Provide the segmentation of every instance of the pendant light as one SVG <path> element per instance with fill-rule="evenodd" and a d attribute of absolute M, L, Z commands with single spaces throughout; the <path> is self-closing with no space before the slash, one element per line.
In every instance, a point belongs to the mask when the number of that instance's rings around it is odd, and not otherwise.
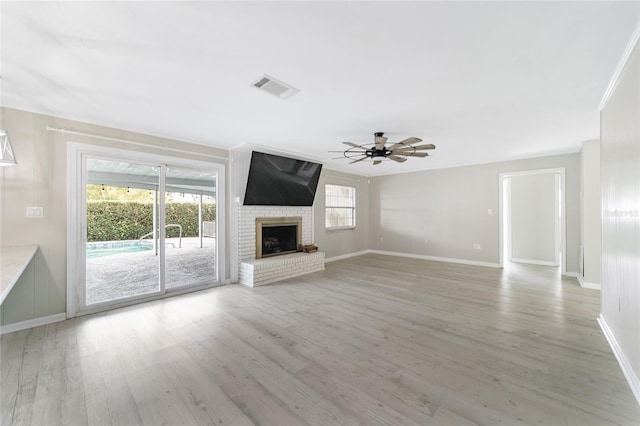
<path fill-rule="evenodd" d="M 7 166 L 16 165 L 17 163 L 11 144 L 8 132 L 6 130 L 0 129 L 0 166 Z"/>

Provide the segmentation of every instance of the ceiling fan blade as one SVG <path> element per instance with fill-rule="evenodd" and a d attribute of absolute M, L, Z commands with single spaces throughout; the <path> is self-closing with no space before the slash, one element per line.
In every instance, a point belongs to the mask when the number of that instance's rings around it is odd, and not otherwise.
<path fill-rule="evenodd" d="M 397 153 L 397 154 L 409 152 L 415 152 L 416 150 L 414 147 L 410 146 L 401 146 L 403 147 L 399 147 L 392 150 L 393 153 Z"/>
<path fill-rule="evenodd" d="M 404 146 L 408 146 L 414 143 L 417 143 L 422 141 L 422 139 L 415 137 L 409 137 L 391 146 L 389 149 L 393 151 L 396 147 L 397 148 Z"/>
<path fill-rule="evenodd" d="M 365 156 L 361 158 L 350 162 L 349 164 L 353 164 L 364 160 L 368 157 Z"/>
<path fill-rule="evenodd" d="M 406 158 L 395 155 L 390 155 L 386 158 L 388 158 L 394 161 L 402 163 L 403 162 L 407 161 L 407 159 Z"/>
<path fill-rule="evenodd" d="M 408 156 L 421 157 L 425 157 L 429 155 L 428 153 L 424 152 L 408 152 L 406 153 L 401 153 L 398 155 Z"/>
<path fill-rule="evenodd" d="M 330 153 L 339 153 L 355 155 L 365 155 L 367 151 L 363 150 L 354 150 L 350 149 L 346 151 L 327 151 Z"/>
<path fill-rule="evenodd" d="M 375 148 L 378 150 L 382 150 L 384 147 L 387 141 L 387 138 L 383 136 L 375 136 Z"/>
<path fill-rule="evenodd" d="M 422 139 L 415 137 L 410 137 L 398 142 L 398 143 L 406 145 L 414 144 L 415 143 L 422 142 Z"/>
<path fill-rule="evenodd" d="M 411 150 L 425 150 L 436 149 L 435 145 L 431 144 L 425 144 L 427 145 L 410 146 L 402 147 L 397 149 L 396 151 Z"/>
<path fill-rule="evenodd" d="M 343 144 L 356 148 L 360 148 L 366 150 L 367 150 L 367 147 L 360 145 L 355 144 L 350 142 L 343 142 Z"/>
<path fill-rule="evenodd" d="M 373 165 L 377 165 L 382 163 L 382 160 L 374 160 Z"/>

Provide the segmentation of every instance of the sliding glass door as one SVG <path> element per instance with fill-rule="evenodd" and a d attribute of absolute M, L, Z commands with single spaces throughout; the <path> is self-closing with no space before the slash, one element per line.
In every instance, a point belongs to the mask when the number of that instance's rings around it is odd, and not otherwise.
<path fill-rule="evenodd" d="M 215 271 L 216 221 L 216 177 L 214 173 L 196 171 L 183 168 L 168 167 L 166 173 L 166 184 L 165 215 L 166 225 L 165 256 L 165 280 L 167 289 L 198 285 L 211 281 L 216 275 Z"/>
<path fill-rule="evenodd" d="M 220 282 L 218 264 L 220 242 L 218 236 L 219 216 L 217 210 L 223 166 L 193 161 L 199 168 L 188 165 L 172 165 L 158 161 L 134 160 L 87 152 L 80 153 L 76 164 L 79 174 L 75 212 L 70 216 L 79 218 L 71 238 L 77 238 L 70 255 L 77 271 L 70 279 L 77 291 L 77 301 L 73 307 L 82 312 L 161 296 L 169 292 L 216 285 Z M 147 156 L 151 160 L 165 160 L 165 157 Z"/>
<path fill-rule="evenodd" d="M 160 259 L 154 237 L 158 221 L 157 195 L 160 179 L 160 166 L 96 158 L 88 158 L 86 162 L 86 211 L 87 237 L 85 263 L 86 279 L 85 306 L 100 304 L 147 295 L 157 294 L 161 291 L 160 282 Z"/>

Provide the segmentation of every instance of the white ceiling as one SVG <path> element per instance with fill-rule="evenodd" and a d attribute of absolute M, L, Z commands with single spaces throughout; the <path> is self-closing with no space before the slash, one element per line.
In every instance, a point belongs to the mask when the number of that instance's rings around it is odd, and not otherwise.
<path fill-rule="evenodd" d="M 385 174 L 578 151 L 582 141 L 599 137 L 598 105 L 640 18 L 640 2 L 49 2 L 24 2 L 1 2 L 2 105 L 10 107 L 223 148 L 249 144 L 324 161 L 327 167 L 365 175 Z M 344 149 L 341 142 L 372 143 L 375 131 L 384 131 L 390 143 L 414 135 L 438 146 L 429 158 L 411 158 L 403 164 L 386 162 L 378 166 L 333 159 L 327 151 Z M 264 72 L 301 90 L 299 94 L 285 101 L 250 87 Z"/>

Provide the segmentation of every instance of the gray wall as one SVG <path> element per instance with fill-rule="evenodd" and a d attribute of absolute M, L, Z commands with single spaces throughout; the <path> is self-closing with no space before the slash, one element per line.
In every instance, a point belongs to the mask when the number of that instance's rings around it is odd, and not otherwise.
<path fill-rule="evenodd" d="M 558 167 L 566 167 L 568 271 L 577 271 L 577 254 L 579 238 L 579 154 L 573 154 L 371 178 L 369 186 L 367 178 L 325 169 L 322 174 L 314 207 L 314 240 L 329 258 L 370 248 L 375 249 L 495 263 L 499 262 L 498 173 Z M 194 154 L 174 154 L 186 158 L 200 159 L 199 154 L 227 156 L 227 151 L 12 109 L 3 109 L 1 126 L 10 132 L 19 164 L 15 167 L 0 168 L 0 201 L 2 208 L 0 219 L 0 246 L 39 244 L 40 250 L 34 266 L 34 273 L 37 278 L 33 291 L 18 288 L 11 297 L 12 309 L 3 313 L 3 324 L 65 312 L 66 283 L 67 195 L 67 171 L 66 148 L 69 141 L 161 154 L 164 146 L 186 150 Z M 355 184 L 357 193 L 357 226 L 355 230 L 329 231 L 324 230 L 324 183 Z M 246 154 L 237 153 L 237 163 L 229 162 L 227 172 L 227 270 L 231 271 L 233 252 L 238 250 L 230 230 L 238 228 L 233 211 L 244 187 L 244 181 L 237 176 L 246 172 Z M 159 148 L 151 148 L 104 141 L 99 139 L 47 132 L 47 125 L 147 143 Z M 44 218 L 39 220 L 25 218 L 25 206 L 44 206 Z M 473 250 L 472 243 L 481 243 L 481 250 Z M 9 312 L 30 312 L 26 317 Z"/>
<path fill-rule="evenodd" d="M 2 107 L 0 127 L 9 130 L 18 165 L 10 167 L 0 167 L 0 246 L 15 246 L 37 244 L 40 248 L 34 263 L 35 285 L 33 289 L 23 288 L 19 282 L 2 305 L 12 304 L 10 308 L 5 306 L 1 315 L 2 325 L 66 312 L 67 190 L 67 145 L 69 141 L 161 154 L 164 146 L 187 150 L 194 154 L 183 154 L 172 152 L 171 155 L 198 160 L 200 154 L 227 156 L 227 151 L 152 136 L 139 134 L 43 115 Z M 46 131 L 48 125 L 157 145 L 157 149 L 107 141 L 89 137 L 73 136 Z M 26 206 L 44 206 L 44 217 L 40 219 L 25 219 Z"/>
<path fill-rule="evenodd" d="M 0 246 L 16 246 L 38 244 L 40 248 L 34 263 L 32 272 L 37 278 L 34 286 L 30 280 L 20 280 L 9 294 L 3 305 L 2 324 L 27 320 L 65 312 L 66 288 L 66 176 L 66 154 L 64 144 L 58 150 L 45 129 L 49 121 L 46 117 L 4 108 L 2 114 L 4 121 L 2 127 L 9 132 L 18 165 L 0 168 L 1 189 Z M 40 219 L 25 219 L 26 206 L 44 206 L 44 217 Z"/>
<path fill-rule="evenodd" d="M 601 146 L 602 220 L 602 316 L 624 353 L 635 373 L 636 386 L 640 385 L 638 375 L 640 371 L 640 47 L 636 45 L 618 80 L 617 85 L 601 112 Z"/>
<path fill-rule="evenodd" d="M 558 216 L 556 212 L 556 189 L 555 174 L 551 173 L 511 176 L 511 204 L 511 250 L 512 260 L 546 264 L 551 263 L 556 265 L 556 220 Z"/>
<path fill-rule="evenodd" d="M 585 282 L 597 285 L 601 284 L 601 255 L 602 247 L 601 230 L 602 224 L 600 154 L 600 140 L 584 141 L 581 152 L 582 185 L 581 190 L 582 197 L 581 237 L 584 253 L 583 262 L 584 266 L 583 277 Z"/>
<path fill-rule="evenodd" d="M 578 153 L 436 170 L 377 177 L 371 178 L 370 212 L 370 245 L 372 249 L 499 264 L 499 173 L 504 173 L 562 167 L 566 168 L 567 272 L 578 272 L 578 247 L 580 239 L 580 158 Z M 481 244 L 481 250 L 473 250 L 473 243 Z M 488 214 L 489 208 L 493 214 Z"/>

